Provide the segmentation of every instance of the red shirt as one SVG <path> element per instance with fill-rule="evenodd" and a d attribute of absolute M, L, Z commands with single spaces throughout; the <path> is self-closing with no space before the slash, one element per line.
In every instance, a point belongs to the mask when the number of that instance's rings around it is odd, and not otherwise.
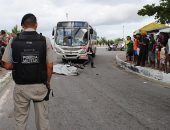
<path fill-rule="evenodd" d="M 137 51 L 138 45 L 138 39 L 134 39 L 134 44 L 133 48 L 136 52 Z"/>

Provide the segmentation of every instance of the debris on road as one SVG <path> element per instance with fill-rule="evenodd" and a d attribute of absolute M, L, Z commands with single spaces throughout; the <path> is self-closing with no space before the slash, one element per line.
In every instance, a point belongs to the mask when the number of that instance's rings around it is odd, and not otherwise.
<path fill-rule="evenodd" d="M 78 68 L 67 64 L 63 65 L 65 64 L 56 64 L 58 65 L 54 65 L 53 68 L 53 73 L 60 74 L 61 75 L 72 76 L 76 76 L 80 73 L 78 73 Z"/>

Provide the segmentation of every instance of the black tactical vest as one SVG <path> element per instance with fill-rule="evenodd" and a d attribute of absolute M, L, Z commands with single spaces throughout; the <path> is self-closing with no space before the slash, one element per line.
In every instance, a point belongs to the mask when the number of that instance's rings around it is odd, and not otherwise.
<path fill-rule="evenodd" d="M 23 32 L 20 34 L 15 38 L 14 38 L 11 46 L 12 48 L 13 67 L 13 69 L 12 74 L 13 78 L 17 85 L 18 84 L 31 84 L 46 83 L 47 81 L 47 74 L 46 55 L 46 41 L 45 37 L 41 35 L 34 31 L 31 32 Z"/>

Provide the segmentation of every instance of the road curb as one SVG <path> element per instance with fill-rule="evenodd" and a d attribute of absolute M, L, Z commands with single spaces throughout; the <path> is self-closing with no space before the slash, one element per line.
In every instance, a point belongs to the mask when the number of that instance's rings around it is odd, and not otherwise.
<path fill-rule="evenodd" d="M 9 83 L 12 78 L 12 72 L 7 72 L 5 76 L 1 79 L 0 80 L 0 92 L 3 90 L 5 86 Z"/>
<path fill-rule="evenodd" d="M 170 74 L 167 74 L 158 70 L 156 70 L 149 68 L 137 66 L 135 66 L 122 60 L 123 59 L 119 58 L 119 54 L 117 54 L 116 57 L 116 63 L 122 68 L 126 70 L 140 75 L 151 79 L 158 80 L 164 83 L 168 83 L 169 85 L 170 81 Z"/>

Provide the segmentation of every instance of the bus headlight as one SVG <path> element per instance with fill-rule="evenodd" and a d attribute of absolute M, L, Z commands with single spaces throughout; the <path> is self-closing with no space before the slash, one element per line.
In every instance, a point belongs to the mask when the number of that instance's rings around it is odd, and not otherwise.
<path fill-rule="evenodd" d="M 78 53 L 81 54 L 86 54 L 87 53 L 85 49 L 83 49 Z"/>
<path fill-rule="evenodd" d="M 56 52 L 62 54 L 63 54 L 62 50 L 61 50 L 58 48 L 56 48 Z"/>

